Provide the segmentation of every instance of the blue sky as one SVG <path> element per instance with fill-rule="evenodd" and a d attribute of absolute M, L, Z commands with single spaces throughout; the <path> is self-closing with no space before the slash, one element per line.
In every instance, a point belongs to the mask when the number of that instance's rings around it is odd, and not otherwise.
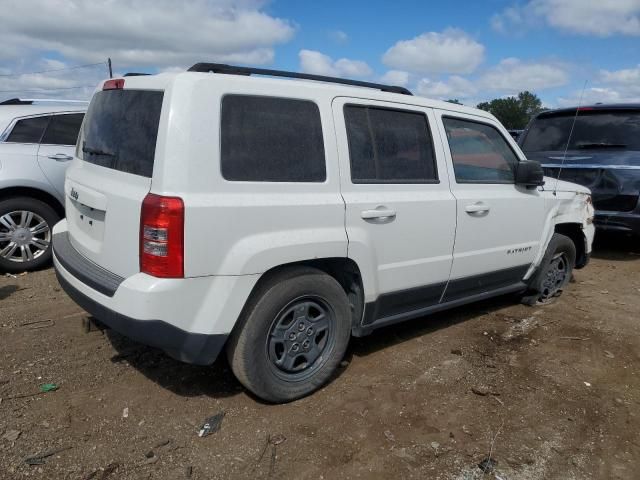
<path fill-rule="evenodd" d="M 104 61 L 110 55 L 118 72 L 137 70 L 150 72 L 180 70 L 197 61 L 221 61 L 404 84 L 418 94 L 436 98 L 457 98 L 469 105 L 492 98 L 512 95 L 526 89 L 536 92 L 549 107 L 576 104 L 586 80 L 585 102 L 640 101 L 640 0 L 503 0 L 438 2 L 416 1 L 338 1 L 308 2 L 289 0 L 194 0 L 181 3 L 170 0 L 5 0 L 9 5 L 0 12 L 0 43 L 0 98 L 22 96 L 86 98 L 106 70 L 102 65 L 33 75 L 20 74 Z"/>

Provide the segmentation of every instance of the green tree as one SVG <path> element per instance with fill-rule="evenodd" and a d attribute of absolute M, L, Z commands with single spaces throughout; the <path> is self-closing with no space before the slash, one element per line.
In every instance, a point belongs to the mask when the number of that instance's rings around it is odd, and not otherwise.
<path fill-rule="evenodd" d="M 544 110 L 541 100 L 534 94 L 528 91 L 523 91 L 516 96 L 494 99 L 488 102 L 483 102 L 477 105 L 477 108 L 490 112 L 508 129 L 523 129 L 528 123 L 533 116 Z"/>

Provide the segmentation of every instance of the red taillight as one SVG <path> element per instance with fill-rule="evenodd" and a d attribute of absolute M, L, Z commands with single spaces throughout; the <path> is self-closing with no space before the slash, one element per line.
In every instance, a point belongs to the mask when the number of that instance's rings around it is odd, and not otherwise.
<path fill-rule="evenodd" d="M 184 278 L 184 204 L 181 198 L 175 197 L 166 197 L 153 194 L 148 194 L 145 198 L 142 205 L 140 229 L 140 271 L 156 277 L 167 278 Z"/>
<path fill-rule="evenodd" d="M 111 79 L 104 82 L 102 90 L 122 89 L 124 88 L 125 80 L 123 79 Z"/>

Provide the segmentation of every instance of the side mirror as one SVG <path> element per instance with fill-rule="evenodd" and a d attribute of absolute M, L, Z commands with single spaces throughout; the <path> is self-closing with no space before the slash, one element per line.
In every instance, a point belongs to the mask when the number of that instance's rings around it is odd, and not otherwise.
<path fill-rule="evenodd" d="M 524 160 L 519 162 L 516 171 L 515 180 L 515 184 L 524 186 L 527 188 L 533 188 L 544 185 L 544 174 L 540 162 L 532 160 Z"/>

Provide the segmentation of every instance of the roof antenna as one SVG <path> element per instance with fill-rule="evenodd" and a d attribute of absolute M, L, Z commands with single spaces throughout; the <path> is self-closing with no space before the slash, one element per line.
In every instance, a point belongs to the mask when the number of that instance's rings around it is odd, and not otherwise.
<path fill-rule="evenodd" d="M 588 81 L 589 80 L 585 80 L 579 101 L 572 124 L 567 142 L 565 148 L 563 156 L 559 170 L 557 176 L 553 193 L 555 197 L 557 194 L 557 188 L 566 158 L 567 153 L 574 130 L 576 122 L 582 103 L 583 97 Z"/>

